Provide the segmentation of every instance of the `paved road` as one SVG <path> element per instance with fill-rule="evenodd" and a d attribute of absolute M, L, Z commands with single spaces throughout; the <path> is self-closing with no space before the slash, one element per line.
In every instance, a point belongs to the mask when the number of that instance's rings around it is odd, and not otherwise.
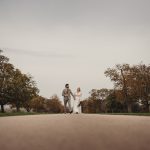
<path fill-rule="evenodd" d="M 3 150 L 150 150 L 150 117 L 126 116 L 120 116 L 98 115 L 88 115 L 84 114 L 78 115 L 66 115 L 60 114 L 58 115 L 42 115 L 26 116 L 8 117 L 4 117 L 0 118 L 0 149 Z"/>

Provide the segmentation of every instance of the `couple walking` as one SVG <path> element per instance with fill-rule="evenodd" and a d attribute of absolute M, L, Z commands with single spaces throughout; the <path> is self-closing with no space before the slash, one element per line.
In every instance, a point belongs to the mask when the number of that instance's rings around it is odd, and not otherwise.
<path fill-rule="evenodd" d="M 69 87 L 69 84 L 67 84 L 66 83 L 65 88 L 62 93 L 62 95 L 64 98 L 64 112 L 67 113 L 67 102 L 68 104 L 69 112 L 72 113 L 77 113 L 75 114 L 81 113 L 81 102 L 80 104 L 81 100 L 81 95 L 82 97 L 81 89 L 79 88 L 77 88 L 77 92 L 76 90 L 75 94 L 73 94 Z M 71 96 L 72 96 L 74 100 L 73 104 L 73 108 L 71 105 Z"/>

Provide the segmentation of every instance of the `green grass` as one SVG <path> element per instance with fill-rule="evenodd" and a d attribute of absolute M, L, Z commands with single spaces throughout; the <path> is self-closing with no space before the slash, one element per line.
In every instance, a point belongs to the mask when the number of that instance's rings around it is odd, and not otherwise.
<path fill-rule="evenodd" d="M 0 113 L 0 117 L 13 116 L 19 116 L 30 115 L 34 115 L 43 114 L 41 113 L 28 112 L 8 112 L 10 113 L 7 112 L 5 113 Z"/>
<path fill-rule="evenodd" d="M 102 114 L 111 115 L 126 115 L 139 116 L 150 116 L 150 113 L 104 113 Z"/>
<path fill-rule="evenodd" d="M 0 113 L 0 117 L 13 116 L 19 116 L 30 115 L 34 115 L 47 114 L 51 114 L 49 113 L 42 113 L 28 112 L 8 112 L 10 113 L 7 112 L 5 113 Z M 150 113 L 99 113 L 102 115 L 124 115 L 139 116 L 150 116 Z"/>

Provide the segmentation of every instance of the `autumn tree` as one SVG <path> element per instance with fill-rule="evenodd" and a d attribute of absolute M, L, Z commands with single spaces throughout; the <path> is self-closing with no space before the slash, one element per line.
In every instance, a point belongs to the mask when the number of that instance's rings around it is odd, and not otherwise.
<path fill-rule="evenodd" d="M 0 50 L 0 97 L 1 112 L 4 112 L 4 105 L 5 105 L 9 102 L 11 98 L 10 94 L 10 90 L 12 87 L 11 80 L 12 82 L 12 76 L 14 69 L 13 65 L 9 63 L 9 59 L 3 55 L 1 54 L 2 52 L 2 50 Z"/>
<path fill-rule="evenodd" d="M 98 100 L 102 100 L 102 101 L 106 99 L 106 97 L 114 90 L 111 89 L 103 88 L 101 89 L 92 89 L 90 93 L 91 97 Z"/>
<path fill-rule="evenodd" d="M 126 78 L 128 74 L 129 70 L 129 66 L 128 64 L 125 64 L 121 65 L 116 65 L 115 68 L 109 68 L 105 71 L 105 75 L 108 77 L 110 77 L 111 81 L 115 82 L 114 83 L 115 89 L 123 91 L 122 92 L 123 96 L 123 100 L 125 104 L 126 104 L 128 108 L 128 112 L 131 112 L 131 103 L 129 99 L 127 85 L 127 78 Z"/>
<path fill-rule="evenodd" d="M 30 108 L 35 112 L 45 112 L 46 104 L 46 98 L 45 98 L 41 96 L 37 96 L 35 97 L 31 100 L 29 104 L 30 104 Z"/>
<path fill-rule="evenodd" d="M 106 101 L 105 101 L 107 96 L 108 96 L 111 91 L 111 90 L 104 88 L 100 89 L 93 89 L 89 92 L 90 96 L 87 99 L 82 102 L 82 108 L 84 113 L 99 113 L 106 112 Z"/>
<path fill-rule="evenodd" d="M 28 111 L 30 110 L 29 106 L 29 102 L 33 97 L 37 95 L 38 91 L 38 90 L 35 83 L 32 78 L 31 76 L 24 74 L 23 75 L 19 69 L 16 69 L 13 74 L 12 79 L 12 84 L 13 88 L 11 89 L 11 93 L 12 99 L 11 103 L 16 106 L 17 112 L 21 110 L 20 109 L 21 107 L 25 107 L 27 110 Z"/>
<path fill-rule="evenodd" d="M 64 109 L 63 105 L 62 104 L 57 95 L 53 95 L 50 99 L 45 98 L 41 96 L 37 96 L 32 99 L 30 103 L 30 106 L 34 112 L 40 112 L 55 113 L 62 113 Z"/>
<path fill-rule="evenodd" d="M 115 91 L 113 91 L 107 96 L 105 100 L 106 102 L 106 106 L 107 112 L 116 113 L 120 112 L 124 112 L 124 106 L 122 102 L 121 104 L 121 102 L 117 100 L 117 96 L 116 92 L 119 92 L 117 91 L 113 90 Z"/>
<path fill-rule="evenodd" d="M 47 100 L 46 105 L 47 112 L 54 113 L 62 113 L 64 110 L 64 108 L 62 104 L 57 95 L 53 95 L 50 99 Z"/>
<path fill-rule="evenodd" d="M 126 106 L 127 106 L 127 110 L 128 112 L 132 112 L 132 104 L 133 104 L 139 101 L 139 99 L 141 99 L 143 103 L 147 108 L 147 110 L 149 106 L 149 102 L 150 94 L 149 96 L 150 90 L 150 66 L 147 66 L 143 64 L 135 65 L 131 66 L 128 64 L 125 64 L 121 65 L 116 65 L 115 68 L 109 68 L 105 71 L 105 75 L 111 79 L 114 83 L 114 88 L 115 88 L 117 92 L 116 94 L 119 101 L 123 101 Z"/>
<path fill-rule="evenodd" d="M 140 63 L 139 65 L 135 65 L 131 68 L 130 79 L 130 89 L 132 96 L 134 96 L 135 99 L 139 99 L 143 102 L 142 103 L 145 107 L 146 112 L 147 111 L 150 111 L 150 102 L 149 104 L 150 100 L 150 68 L 149 64 L 147 67 L 145 64 Z"/>

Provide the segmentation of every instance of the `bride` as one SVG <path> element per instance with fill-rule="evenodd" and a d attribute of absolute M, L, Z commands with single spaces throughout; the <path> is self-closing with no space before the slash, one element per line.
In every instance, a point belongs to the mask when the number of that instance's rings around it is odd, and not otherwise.
<path fill-rule="evenodd" d="M 81 113 L 81 103 L 80 105 L 82 95 L 80 87 L 78 88 L 77 89 L 77 90 L 75 94 L 74 95 L 75 97 L 73 109 L 73 112 L 77 114 L 80 113 Z"/>

